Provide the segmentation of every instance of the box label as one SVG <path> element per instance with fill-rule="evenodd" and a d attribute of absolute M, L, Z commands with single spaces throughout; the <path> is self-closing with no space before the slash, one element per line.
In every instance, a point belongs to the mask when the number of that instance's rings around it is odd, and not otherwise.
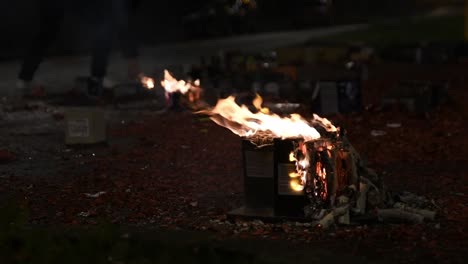
<path fill-rule="evenodd" d="M 272 178 L 274 177 L 273 152 L 257 151 L 245 151 L 245 161 L 246 177 L 263 178 Z"/>
<path fill-rule="evenodd" d="M 86 117 L 81 119 L 73 119 L 68 121 L 68 126 L 69 136 L 72 137 L 89 137 L 90 131 L 89 125 L 89 121 Z"/>

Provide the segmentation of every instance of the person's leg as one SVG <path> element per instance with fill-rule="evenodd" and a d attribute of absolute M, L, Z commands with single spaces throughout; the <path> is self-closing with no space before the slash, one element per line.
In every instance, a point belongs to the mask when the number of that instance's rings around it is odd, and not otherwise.
<path fill-rule="evenodd" d="M 97 78 L 102 78 L 106 75 L 107 71 L 110 53 L 111 53 L 113 37 L 114 33 L 112 21 L 111 17 L 106 15 L 102 20 L 97 23 L 94 41 L 94 46 L 92 52 L 91 72 L 91 76 Z"/>
<path fill-rule="evenodd" d="M 140 73 L 140 69 L 138 61 L 138 51 L 136 37 L 135 33 L 132 29 L 130 24 L 131 20 L 130 16 L 135 12 L 138 5 L 137 1 L 125 0 L 114 0 L 112 9 L 114 16 L 114 22 L 118 30 L 119 39 L 121 44 L 122 53 L 128 64 L 128 77 L 131 79 L 137 79 Z"/>
<path fill-rule="evenodd" d="M 63 1 L 57 0 L 42 0 L 40 3 L 40 30 L 31 43 L 31 45 L 24 59 L 20 69 L 18 77 L 21 81 L 28 82 L 32 80 L 37 69 L 42 61 L 46 51 L 50 44 L 56 37 L 59 31 L 62 21 L 63 21 L 64 11 Z"/>
<path fill-rule="evenodd" d="M 89 11 L 97 13 L 94 15 L 99 17 L 95 22 L 95 33 L 90 69 L 90 77 L 88 80 L 88 90 L 89 94 L 98 96 L 102 94 L 103 88 L 103 79 L 106 75 L 111 51 L 114 32 L 114 27 L 111 13 L 108 8 L 112 5 L 112 0 L 102 0 L 100 1 L 96 1 L 96 9 Z"/>
<path fill-rule="evenodd" d="M 107 73 L 109 58 L 111 52 L 113 35 L 112 27 L 112 23 L 106 20 L 101 22 L 97 27 L 97 30 L 95 40 L 94 47 L 92 51 L 91 66 L 91 75 L 88 82 L 88 90 L 91 95 L 101 95 L 103 91 L 103 79 Z"/>

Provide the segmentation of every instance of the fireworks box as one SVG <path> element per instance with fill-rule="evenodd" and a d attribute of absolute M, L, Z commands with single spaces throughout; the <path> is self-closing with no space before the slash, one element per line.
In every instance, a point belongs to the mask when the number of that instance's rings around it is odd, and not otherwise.
<path fill-rule="evenodd" d="M 362 108 L 362 97 L 360 84 L 359 80 L 348 80 L 345 79 L 341 80 L 333 80 L 313 82 L 308 82 L 306 86 L 304 83 L 299 87 L 306 103 L 311 106 L 311 110 L 316 113 L 324 115 L 331 114 L 340 113 L 359 112 Z"/>
<path fill-rule="evenodd" d="M 106 123 L 104 114 L 104 110 L 96 107 L 73 107 L 65 110 L 65 143 L 69 145 L 94 144 L 106 142 Z"/>
<path fill-rule="evenodd" d="M 386 95 L 382 100 L 382 104 L 384 108 L 402 108 L 410 112 L 423 113 L 430 111 L 435 107 L 447 101 L 448 96 L 449 82 L 435 82 L 412 80 L 407 80 L 405 81 L 401 81 L 391 90 Z"/>

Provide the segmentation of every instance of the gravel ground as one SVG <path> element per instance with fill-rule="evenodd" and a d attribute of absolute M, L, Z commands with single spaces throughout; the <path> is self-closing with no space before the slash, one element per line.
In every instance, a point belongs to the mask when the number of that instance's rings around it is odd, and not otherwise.
<path fill-rule="evenodd" d="M 398 112 L 387 112 L 375 109 L 358 114 L 350 114 L 331 117 L 332 121 L 346 126 L 350 141 L 373 168 L 383 175 L 389 189 L 397 191 L 407 190 L 432 199 L 440 208 L 439 217 L 433 222 L 415 225 L 373 224 L 338 226 L 326 231 L 315 228 L 309 223 L 284 222 L 268 223 L 260 221 L 228 220 L 226 213 L 242 205 L 243 188 L 240 138 L 205 118 L 188 112 L 168 112 L 128 109 L 124 111 L 108 107 L 109 145 L 80 148 L 71 148 L 63 145 L 63 121 L 60 108 L 48 106 L 22 112 L 5 113 L 1 124 L 0 141 L 2 148 L 12 154 L 13 158 L 2 160 L 0 178 L 1 201 L 14 200 L 29 208 L 29 220 L 31 224 L 75 226 L 93 225 L 103 220 L 116 224 L 170 230 L 194 230 L 208 232 L 219 238 L 253 238 L 288 241 L 365 257 L 377 261 L 404 262 L 463 263 L 466 256 L 467 240 L 468 200 L 467 179 L 464 165 L 468 164 L 468 142 L 464 137 L 468 131 L 464 108 L 447 105 L 433 111 L 424 117 Z M 372 129 L 386 132 L 381 136 L 371 136 Z M 399 123 L 399 127 L 391 127 L 390 123 Z"/>

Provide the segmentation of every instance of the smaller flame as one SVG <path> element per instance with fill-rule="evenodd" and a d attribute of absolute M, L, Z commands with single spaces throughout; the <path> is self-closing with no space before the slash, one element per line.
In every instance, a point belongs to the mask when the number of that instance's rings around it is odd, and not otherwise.
<path fill-rule="evenodd" d="M 302 169 L 305 169 L 309 167 L 309 163 L 308 160 L 304 159 L 300 161 L 298 162 L 300 163 L 298 163 Z"/>
<path fill-rule="evenodd" d="M 292 172 L 289 173 L 290 181 L 289 180 L 290 187 L 292 190 L 298 192 L 303 191 L 306 185 L 307 179 L 307 171 L 309 166 L 309 162 L 306 154 L 302 159 L 298 160 L 295 155 L 295 151 L 291 151 L 289 155 L 289 159 L 291 162 L 295 162 L 296 166 L 296 171 Z"/>
<path fill-rule="evenodd" d="M 143 86 L 144 87 L 148 89 L 153 89 L 155 86 L 154 80 L 151 78 L 146 76 L 142 76 L 140 79 L 140 81 Z"/>
<path fill-rule="evenodd" d="M 298 191 L 303 191 L 304 189 L 304 185 L 303 185 L 297 181 L 295 180 L 291 180 L 290 183 L 290 187 L 295 191 L 300 192 Z"/>
<path fill-rule="evenodd" d="M 269 114 L 270 112 L 268 108 L 262 107 L 263 100 L 261 96 L 258 94 L 256 94 L 256 96 L 252 103 L 256 109 L 260 111 L 261 113 L 265 114 Z"/>
<path fill-rule="evenodd" d="M 168 70 L 164 70 L 164 80 L 161 81 L 161 84 L 167 93 L 181 92 L 179 93 L 185 94 L 191 90 L 197 88 L 199 88 L 200 84 L 200 80 L 195 80 L 193 84 L 189 82 L 187 82 L 183 80 L 178 80 L 171 75 Z"/>
<path fill-rule="evenodd" d="M 325 199 L 327 196 L 327 182 L 326 175 L 327 177 L 326 171 L 321 162 L 318 162 L 316 165 L 316 174 L 319 176 L 322 183 L 324 187 L 324 192 L 322 195 L 322 199 Z"/>
<path fill-rule="evenodd" d="M 289 161 L 291 162 L 293 162 L 298 161 L 296 159 L 293 151 L 291 151 L 289 155 Z"/>
<path fill-rule="evenodd" d="M 296 178 L 301 177 L 301 174 L 297 172 L 290 172 L 289 175 L 290 178 Z"/>

